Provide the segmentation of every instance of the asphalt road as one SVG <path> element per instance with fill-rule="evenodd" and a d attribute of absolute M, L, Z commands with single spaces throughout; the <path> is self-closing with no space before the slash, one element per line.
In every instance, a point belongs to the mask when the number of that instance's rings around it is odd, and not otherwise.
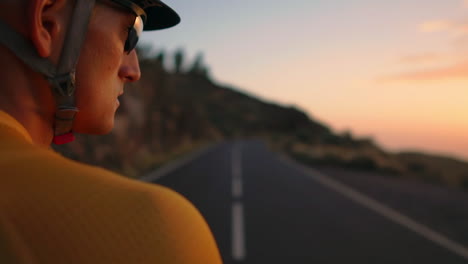
<path fill-rule="evenodd" d="M 466 249 L 412 220 L 384 207 L 344 186 L 335 186 L 327 181 L 327 177 L 303 168 L 285 160 L 267 149 L 260 141 L 240 141 L 238 142 L 224 143 L 212 148 L 193 160 L 163 175 L 153 182 L 170 187 L 187 197 L 200 211 L 206 219 L 212 230 L 225 263 L 393 263 L 468 263 L 468 257 Z"/>

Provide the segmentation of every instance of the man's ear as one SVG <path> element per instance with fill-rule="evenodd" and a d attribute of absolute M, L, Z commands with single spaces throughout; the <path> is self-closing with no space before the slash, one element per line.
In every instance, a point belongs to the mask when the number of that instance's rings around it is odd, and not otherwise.
<path fill-rule="evenodd" d="M 29 7 L 29 26 L 31 39 L 40 57 L 50 57 L 53 53 L 54 49 L 61 48 L 64 36 L 62 36 L 66 27 L 68 21 L 64 21 L 66 16 L 63 12 L 66 12 L 65 7 L 67 0 L 31 0 Z"/>

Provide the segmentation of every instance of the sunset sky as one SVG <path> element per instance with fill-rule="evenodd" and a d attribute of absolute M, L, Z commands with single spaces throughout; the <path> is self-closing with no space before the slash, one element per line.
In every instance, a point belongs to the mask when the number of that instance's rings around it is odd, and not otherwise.
<path fill-rule="evenodd" d="M 396 0 L 392 1 L 376 0 L 301 0 L 275 1 L 259 0 L 237 1 L 202 0 L 195 1 L 177 0 L 167 0 L 180 14 L 183 20 L 180 26 L 170 30 L 144 34 L 142 43 L 150 43 L 157 49 L 164 49 L 171 53 L 178 47 L 183 47 L 191 59 L 197 52 L 203 52 L 214 79 L 219 83 L 228 84 L 265 99 L 288 105 L 295 105 L 306 111 L 314 118 L 327 124 L 336 131 L 351 130 L 355 135 L 372 137 L 382 146 L 392 151 L 415 150 L 448 154 L 468 160 L 468 1 L 458 0 Z"/>

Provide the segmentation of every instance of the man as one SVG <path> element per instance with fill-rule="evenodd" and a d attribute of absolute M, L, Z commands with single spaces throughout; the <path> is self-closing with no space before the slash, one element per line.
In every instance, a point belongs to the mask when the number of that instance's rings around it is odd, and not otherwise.
<path fill-rule="evenodd" d="M 179 22 L 179 17 L 173 10 L 158 0 L 0 0 L 0 65 L 0 263 L 221 263 L 220 257 L 209 228 L 197 210 L 181 196 L 163 187 L 134 181 L 101 169 L 74 162 L 55 153 L 49 147 L 51 143 L 62 144 L 73 140 L 73 133 L 106 134 L 112 129 L 119 96 L 124 93 L 124 83 L 137 81 L 140 77 L 137 55 L 134 49 L 141 31 L 171 27 Z"/>

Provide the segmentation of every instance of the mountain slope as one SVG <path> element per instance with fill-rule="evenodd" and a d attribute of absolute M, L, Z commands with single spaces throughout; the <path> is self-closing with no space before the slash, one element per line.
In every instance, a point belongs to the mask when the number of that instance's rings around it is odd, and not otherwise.
<path fill-rule="evenodd" d="M 115 130 L 108 136 L 79 136 L 77 142 L 56 148 L 65 155 L 83 162 L 105 167 L 131 177 L 138 177 L 162 164 L 204 144 L 232 138 L 241 138 L 254 137 L 261 138 L 268 142 L 272 148 L 286 153 L 306 163 L 317 165 L 339 166 L 353 169 L 382 171 L 390 175 L 411 177 L 456 186 L 468 186 L 468 165 L 460 161 L 458 165 L 448 162 L 444 166 L 434 167 L 434 157 L 425 156 L 420 154 L 391 154 L 378 147 L 371 139 L 355 139 L 350 132 L 337 134 L 325 125 L 313 120 L 301 110 L 290 106 L 283 106 L 270 102 L 266 102 L 232 88 L 215 84 L 209 77 L 206 69 L 199 56 L 191 69 L 184 72 L 178 59 L 175 72 L 169 72 L 163 67 L 164 53 L 154 57 L 149 57 L 141 60 L 142 79 L 137 83 L 128 85 L 121 100 L 121 107 L 117 112 Z"/>

